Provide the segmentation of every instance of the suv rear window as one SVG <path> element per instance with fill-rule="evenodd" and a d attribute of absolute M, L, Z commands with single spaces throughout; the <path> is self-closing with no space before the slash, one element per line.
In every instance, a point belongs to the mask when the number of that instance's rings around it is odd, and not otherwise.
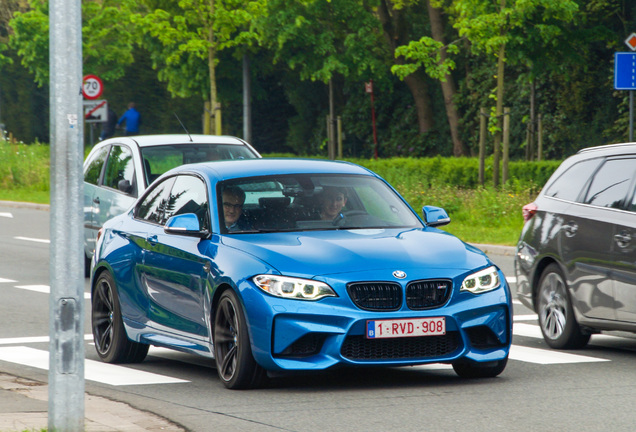
<path fill-rule="evenodd" d="M 617 159 L 607 160 L 595 174 L 590 184 L 584 203 L 601 207 L 616 208 L 623 208 L 626 197 L 629 191 L 636 167 L 636 159 L 632 158 Z"/>
<path fill-rule="evenodd" d="M 593 173 L 601 161 L 601 159 L 589 159 L 575 164 L 569 168 L 550 185 L 546 192 L 546 196 L 561 199 L 568 201 L 576 201 L 587 182 L 591 173 Z"/>

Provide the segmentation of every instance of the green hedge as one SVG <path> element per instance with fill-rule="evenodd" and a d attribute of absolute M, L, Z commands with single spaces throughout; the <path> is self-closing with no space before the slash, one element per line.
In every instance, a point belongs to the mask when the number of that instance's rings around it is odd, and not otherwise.
<path fill-rule="evenodd" d="M 478 158 L 431 157 L 433 158 L 401 158 L 375 159 L 343 159 L 365 167 L 375 172 L 387 180 L 391 184 L 400 182 L 407 178 L 417 179 L 425 187 L 438 187 L 442 186 L 455 187 L 463 189 L 478 189 L 479 162 Z M 515 190 L 533 190 L 538 191 L 562 162 L 555 160 L 537 162 L 513 161 L 509 163 L 509 186 Z M 485 186 L 492 185 L 493 179 L 493 162 L 491 158 L 485 161 Z M 263 155 L 265 157 L 294 157 L 294 155 L 278 153 Z M 503 171 L 500 166 L 500 176 Z"/>

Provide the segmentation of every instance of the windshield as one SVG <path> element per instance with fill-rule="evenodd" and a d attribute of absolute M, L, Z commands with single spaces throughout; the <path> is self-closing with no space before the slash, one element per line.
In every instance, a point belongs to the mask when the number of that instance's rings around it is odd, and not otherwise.
<path fill-rule="evenodd" d="M 392 228 L 419 228 L 423 225 L 412 211 L 393 190 L 380 180 L 374 177 L 358 175 L 304 175 L 282 175 L 227 181 L 219 184 L 219 219 L 226 232 L 233 233 L 349 229 Z"/>
<path fill-rule="evenodd" d="M 144 163 L 145 177 L 148 186 L 155 179 L 167 171 L 178 166 L 186 164 L 221 160 L 250 159 L 259 158 L 247 147 L 242 145 L 224 144 L 195 144 L 186 143 L 182 144 L 153 146 L 141 148 L 141 152 Z"/>

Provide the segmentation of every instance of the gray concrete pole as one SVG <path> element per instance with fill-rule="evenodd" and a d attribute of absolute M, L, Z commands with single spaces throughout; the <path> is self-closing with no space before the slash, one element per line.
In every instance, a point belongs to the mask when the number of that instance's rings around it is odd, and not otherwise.
<path fill-rule="evenodd" d="M 84 432 L 84 325 L 84 266 L 82 230 L 83 224 L 82 203 L 83 121 L 81 88 L 82 82 L 81 0 L 49 0 L 50 46 L 50 108 L 51 152 L 50 235 L 50 283 L 51 291 L 49 305 L 50 344 L 49 349 L 49 402 L 48 430 Z"/>

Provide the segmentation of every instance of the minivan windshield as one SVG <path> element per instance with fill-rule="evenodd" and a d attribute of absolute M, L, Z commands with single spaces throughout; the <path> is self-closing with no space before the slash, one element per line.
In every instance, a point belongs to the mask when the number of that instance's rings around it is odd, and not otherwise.
<path fill-rule="evenodd" d="M 147 184 L 149 184 L 160 175 L 175 167 L 186 164 L 212 161 L 244 159 L 254 159 L 259 157 L 245 145 L 225 144 L 179 143 L 174 145 L 163 145 L 142 147 L 140 150 L 145 166 Z"/>

